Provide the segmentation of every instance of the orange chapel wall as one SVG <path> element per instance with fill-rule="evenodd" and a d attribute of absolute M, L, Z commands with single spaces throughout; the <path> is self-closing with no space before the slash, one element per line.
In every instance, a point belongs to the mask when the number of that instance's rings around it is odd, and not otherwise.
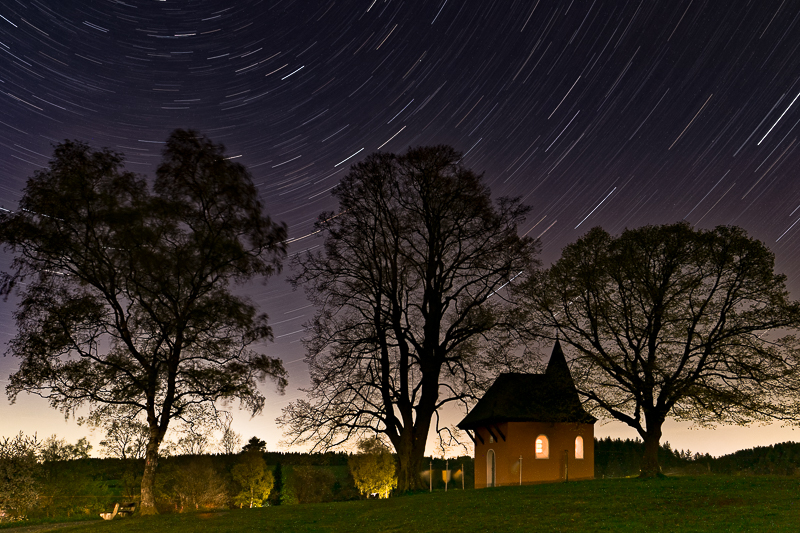
<path fill-rule="evenodd" d="M 489 450 L 493 450 L 495 458 L 495 474 L 496 486 L 513 485 L 520 485 L 520 456 L 522 471 L 522 484 L 564 481 L 566 476 L 569 480 L 586 479 L 594 479 L 594 424 L 527 422 L 512 422 L 499 424 L 492 430 L 496 438 L 494 443 L 488 428 L 481 428 L 476 431 L 483 439 L 483 444 L 476 438 L 475 449 L 475 488 L 486 488 L 488 468 L 487 455 Z M 535 442 L 539 435 L 547 436 L 549 451 L 548 459 L 536 459 Z M 576 459 L 575 441 L 577 436 L 582 436 L 583 442 L 584 459 Z M 506 437 L 504 442 L 500 433 Z"/>

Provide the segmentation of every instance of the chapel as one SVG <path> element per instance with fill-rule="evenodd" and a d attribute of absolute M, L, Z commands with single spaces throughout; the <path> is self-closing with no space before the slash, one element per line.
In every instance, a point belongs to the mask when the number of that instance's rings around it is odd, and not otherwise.
<path fill-rule="evenodd" d="M 545 374 L 502 373 L 458 426 L 470 435 L 475 444 L 475 488 L 563 481 L 594 478 L 594 425 L 596 419 L 585 411 L 581 404 L 560 343 L 556 341 Z"/>

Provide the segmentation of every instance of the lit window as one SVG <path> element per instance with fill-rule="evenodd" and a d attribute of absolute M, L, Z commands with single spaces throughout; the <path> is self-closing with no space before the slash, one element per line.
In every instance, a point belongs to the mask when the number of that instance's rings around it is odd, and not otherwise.
<path fill-rule="evenodd" d="M 536 438 L 535 444 L 535 455 L 536 459 L 549 459 L 549 446 L 547 436 L 541 435 Z"/>
<path fill-rule="evenodd" d="M 583 440 L 581 436 L 577 436 L 575 440 L 575 459 L 584 459 L 584 451 Z"/>

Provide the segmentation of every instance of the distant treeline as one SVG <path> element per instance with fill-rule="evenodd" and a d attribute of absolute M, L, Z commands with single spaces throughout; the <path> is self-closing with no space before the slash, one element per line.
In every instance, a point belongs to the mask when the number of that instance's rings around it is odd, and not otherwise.
<path fill-rule="evenodd" d="M 601 478 L 638 476 L 640 471 L 644 450 L 644 442 L 638 439 L 612 439 L 608 437 L 604 439 L 595 439 L 595 478 Z M 659 446 L 658 460 L 663 472 L 667 474 L 700 474 L 710 472 L 709 465 L 715 460 L 709 455 L 694 454 L 690 451 L 673 450 L 667 441 Z"/>
<path fill-rule="evenodd" d="M 690 451 L 673 450 L 667 441 L 659 447 L 659 461 L 665 474 L 690 474 L 694 475 L 707 473 L 724 474 L 779 475 L 793 476 L 800 474 L 800 442 L 786 442 L 773 445 L 742 450 L 716 458 L 706 454 L 694 453 Z M 645 444 L 640 439 L 595 439 L 595 474 L 597 478 L 610 477 L 625 477 L 638 475 Z"/>
<path fill-rule="evenodd" d="M 794 442 L 785 442 L 773 445 L 742 450 L 712 460 L 712 468 L 715 473 L 734 474 L 742 473 L 760 475 L 785 475 L 792 476 L 800 474 L 800 443 Z"/>

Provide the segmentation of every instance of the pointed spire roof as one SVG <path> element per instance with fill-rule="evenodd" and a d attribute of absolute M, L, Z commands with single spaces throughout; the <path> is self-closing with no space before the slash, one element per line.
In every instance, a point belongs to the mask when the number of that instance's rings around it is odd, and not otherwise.
<path fill-rule="evenodd" d="M 549 362 L 546 368 L 545 374 L 551 382 L 560 386 L 566 389 L 575 390 L 575 385 L 559 340 L 556 340 Z"/>
<path fill-rule="evenodd" d="M 581 404 L 565 357 L 559 341 L 557 340 L 544 374 L 502 373 L 472 410 L 457 426 L 462 429 L 472 429 L 498 423 L 516 421 L 594 423 L 596 419 L 585 411 Z"/>

